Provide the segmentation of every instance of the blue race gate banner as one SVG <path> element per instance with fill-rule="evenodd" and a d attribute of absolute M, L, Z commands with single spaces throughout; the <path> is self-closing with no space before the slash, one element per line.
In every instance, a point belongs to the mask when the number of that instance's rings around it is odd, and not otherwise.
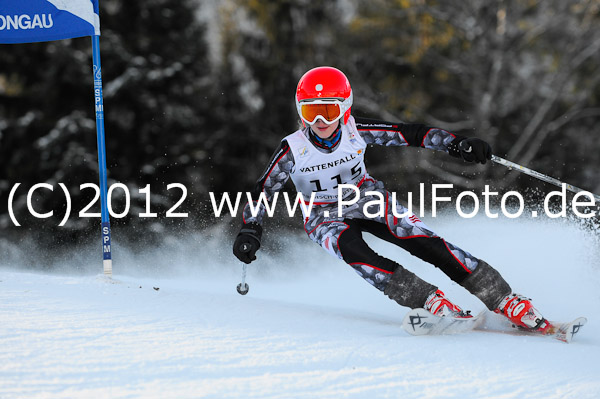
<path fill-rule="evenodd" d="M 49 41 L 86 36 L 100 35 L 98 4 L 98 0 L 0 0 L 0 43 L 21 43 Z"/>
<path fill-rule="evenodd" d="M 0 44 L 22 43 L 50 41 L 87 36 L 92 36 L 92 54 L 98 155 L 101 205 L 101 220 L 104 275 L 112 276 L 112 259 L 109 214 L 107 204 L 107 178 L 102 87 L 99 38 L 100 32 L 98 0 L 0 0 Z"/>

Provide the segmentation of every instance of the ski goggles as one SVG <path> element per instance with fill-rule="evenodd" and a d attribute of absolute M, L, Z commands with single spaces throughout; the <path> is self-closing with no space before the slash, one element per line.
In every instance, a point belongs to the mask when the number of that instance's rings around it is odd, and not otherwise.
<path fill-rule="evenodd" d="M 338 99 L 318 99 L 304 100 L 297 103 L 298 114 L 304 122 L 310 125 L 314 124 L 319 119 L 328 124 L 332 124 L 339 120 L 351 106 L 352 102 L 352 96 L 342 102 Z"/>

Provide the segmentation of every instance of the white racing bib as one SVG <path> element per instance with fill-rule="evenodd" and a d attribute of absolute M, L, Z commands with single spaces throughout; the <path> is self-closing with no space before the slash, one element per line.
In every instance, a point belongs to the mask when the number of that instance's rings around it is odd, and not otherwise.
<path fill-rule="evenodd" d="M 285 138 L 289 145 L 295 161 L 295 165 L 290 176 L 297 190 L 302 193 L 305 202 L 309 203 L 312 192 L 314 194 L 314 203 L 333 203 L 338 201 L 338 184 L 350 184 L 357 185 L 366 176 L 366 170 L 364 162 L 364 155 L 366 148 L 366 144 L 357 131 L 352 116 L 348 123 L 342 126 L 341 141 L 337 148 L 331 153 L 323 153 L 316 148 L 305 135 L 302 130 L 298 130 Z M 342 194 L 342 199 L 354 191 L 346 188 Z"/>

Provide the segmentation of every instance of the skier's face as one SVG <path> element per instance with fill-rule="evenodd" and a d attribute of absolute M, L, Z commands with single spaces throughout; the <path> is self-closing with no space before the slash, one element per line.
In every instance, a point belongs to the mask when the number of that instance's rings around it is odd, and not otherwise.
<path fill-rule="evenodd" d="M 327 139 L 332 136 L 339 126 L 339 122 L 331 124 L 328 124 L 319 119 L 314 123 L 315 124 L 310 125 L 312 131 L 319 137 L 323 139 Z"/>

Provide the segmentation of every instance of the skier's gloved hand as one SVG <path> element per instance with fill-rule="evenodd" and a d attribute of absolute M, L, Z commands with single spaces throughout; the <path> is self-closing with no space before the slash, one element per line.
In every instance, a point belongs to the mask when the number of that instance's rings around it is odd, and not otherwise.
<path fill-rule="evenodd" d="M 255 260 L 256 260 L 256 253 L 259 248 L 262 234 L 262 227 L 257 223 L 249 223 L 243 225 L 238 235 L 237 236 L 233 246 L 233 254 L 241 261 L 248 264 Z"/>
<path fill-rule="evenodd" d="M 449 154 L 455 157 L 459 157 L 468 162 L 475 162 L 485 164 L 492 156 L 492 147 L 486 142 L 478 138 L 470 138 L 458 137 L 452 141 L 449 146 Z"/>

